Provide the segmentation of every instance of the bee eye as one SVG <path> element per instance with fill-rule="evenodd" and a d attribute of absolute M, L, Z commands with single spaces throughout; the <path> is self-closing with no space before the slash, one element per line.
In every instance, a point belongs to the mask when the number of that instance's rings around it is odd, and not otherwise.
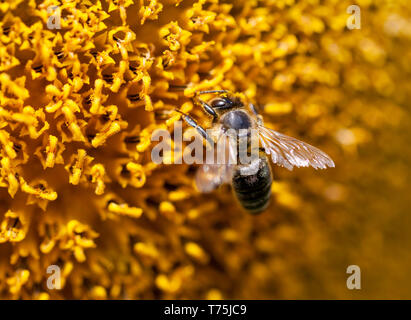
<path fill-rule="evenodd" d="M 226 108 L 229 104 L 227 100 L 223 98 L 216 98 L 212 100 L 211 100 L 210 104 L 212 108 L 220 109 L 221 108 Z"/>

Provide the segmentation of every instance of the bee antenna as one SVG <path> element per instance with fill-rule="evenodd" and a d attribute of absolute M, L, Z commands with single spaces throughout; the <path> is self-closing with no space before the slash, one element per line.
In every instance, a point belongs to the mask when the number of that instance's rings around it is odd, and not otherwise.
<path fill-rule="evenodd" d="M 180 110 L 176 108 L 173 110 L 185 116 L 189 116 L 187 114 Z"/>
<path fill-rule="evenodd" d="M 169 85 L 169 90 L 172 91 L 184 91 L 187 87 L 187 85 Z"/>
<path fill-rule="evenodd" d="M 198 91 L 194 94 L 196 95 L 199 95 L 213 93 L 228 93 L 228 90 L 207 90 L 203 91 Z"/>

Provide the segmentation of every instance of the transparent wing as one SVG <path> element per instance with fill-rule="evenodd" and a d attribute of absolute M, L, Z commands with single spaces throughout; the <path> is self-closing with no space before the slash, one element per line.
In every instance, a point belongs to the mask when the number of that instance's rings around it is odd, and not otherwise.
<path fill-rule="evenodd" d="M 214 130 L 213 136 L 217 136 L 217 146 L 212 151 L 212 156 L 207 159 L 208 161 L 199 167 L 196 173 L 195 181 L 197 188 L 200 192 L 207 193 L 215 189 L 222 184 L 231 182 L 234 166 L 235 168 L 236 152 L 235 145 L 231 144 L 229 139 L 219 128 Z"/>
<path fill-rule="evenodd" d="M 207 193 L 212 191 L 222 184 L 231 182 L 233 168 L 231 166 L 214 164 L 204 164 L 198 169 L 196 173 L 195 182 L 197 187 L 200 192 Z"/>
<path fill-rule="evenodd" d="M 258 125 L 260 141 L 265 150 L 266 153 L 271 156 L 273 163 L 286 168 L 291 171 L 294 166 L 299 167 L 306 167 L 310 166 L 316 169 L 324 169 L 328 167 L 335 167 L 333 160 L 325 153 L 317 148 L 299 140 L 260 125 L 259 127 Z"/>

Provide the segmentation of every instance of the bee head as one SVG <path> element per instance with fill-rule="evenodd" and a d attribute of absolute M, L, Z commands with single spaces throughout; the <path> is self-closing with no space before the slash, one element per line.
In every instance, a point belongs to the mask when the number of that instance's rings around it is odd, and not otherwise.
<path fill-rule="evenodd" d="M 216 97 L 210 100 L 208 104 L 217 112 L 222 111 L 227 111 L 233 108 L 244 106 L 239 98 L 234 96 L 225 95 L 223 96 Z"/>

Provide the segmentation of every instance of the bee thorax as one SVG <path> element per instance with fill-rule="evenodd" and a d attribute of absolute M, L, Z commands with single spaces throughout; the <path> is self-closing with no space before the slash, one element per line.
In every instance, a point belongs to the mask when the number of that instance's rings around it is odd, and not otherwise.
<path fill-rule="evenodd" d="M 225 128 L 226 129 L 232 129 L 237 130 L 244 129 L 248 129 L 252 127 L 252 122 L 249 116 L 244 112 L 240 110 L 234 110 L 236 111 L 231 111 L 224 114 L 221 120 L 221 122 Z"/>

